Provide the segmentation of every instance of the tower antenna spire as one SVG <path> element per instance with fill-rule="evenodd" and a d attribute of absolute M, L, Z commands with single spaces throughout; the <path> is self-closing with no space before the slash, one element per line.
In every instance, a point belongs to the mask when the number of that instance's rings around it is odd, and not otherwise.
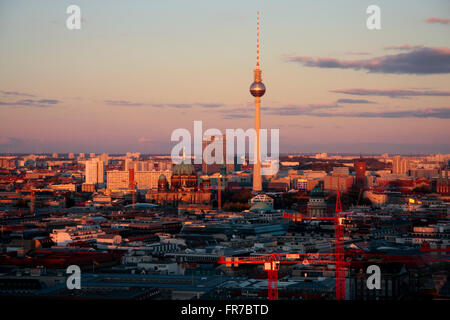
<path fill-rule="evenodd" d="M 259 68 L 259 11 L 257 11 L 257 53 L 256 57 L 257 59 L 256 63 L 256 67 Z"/>

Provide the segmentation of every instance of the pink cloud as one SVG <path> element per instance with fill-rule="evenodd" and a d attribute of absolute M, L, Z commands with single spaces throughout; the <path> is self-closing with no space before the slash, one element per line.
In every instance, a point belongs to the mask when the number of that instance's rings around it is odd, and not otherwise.
<path fill-rule="evenodd" d="M 285 58 L 287 62 L 298 63 L 307 67 L 328 68 L 350 69 L 357 70 L 365 70 L 372 73 L 410 74 L 437 74 L 450 73 L 450 48 L 441 47 L 441 48 L 419 46 L 414 48 L 408 52 L 390 55 L 386 55 L 369 59 L 359 60 L 346 60 L 329 57 L 321 57 L 313 58 L 309 56 L 289 56 Z M 402 48 L 409 48 L 411 47 L 403 45 Z"/>
<path fill-rule="evenodd" d="M 428 23 L 433 23 L 448 24 L 450 23 L 450 19 L 444 18 L 431 17 L 424 20 Z"/>
<path fill-rule="evenodd" d="M 410 50 L 414 49 L 423 48 L 423 46 L 419 45 L 414 45 L 404 44 L 402 45 L 397 45 L 387 46 L 383 48 L 386 50 Z"/>

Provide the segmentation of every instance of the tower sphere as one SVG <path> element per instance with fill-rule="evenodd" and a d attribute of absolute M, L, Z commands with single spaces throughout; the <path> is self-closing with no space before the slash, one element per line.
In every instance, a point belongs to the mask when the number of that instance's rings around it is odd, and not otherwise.
<path fill-rule="evenodd" d="M 261 82 L 256 82 L 256 81 L 252 83 L 250 87 L 250 93 L 255 97 L 262 97 L 265 93 L 266 89 L 264 84 Z"/>

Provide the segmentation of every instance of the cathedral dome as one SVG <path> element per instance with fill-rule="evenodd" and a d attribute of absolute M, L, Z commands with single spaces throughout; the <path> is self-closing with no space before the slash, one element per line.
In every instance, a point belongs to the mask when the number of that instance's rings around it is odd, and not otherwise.
<path fill-rule="evenodd" d="M 188 164 L 182 163 L 174 166 L 173 171 L 173 175 L 196 175 L 195 169 L 193 165 L 192 164 Z"/>

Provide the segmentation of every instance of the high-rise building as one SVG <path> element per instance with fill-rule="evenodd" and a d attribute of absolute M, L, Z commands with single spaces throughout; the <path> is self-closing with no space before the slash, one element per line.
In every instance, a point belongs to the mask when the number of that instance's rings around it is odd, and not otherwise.
<path fill-rule="evenodd" d="M 139 160 L 125 159 L 125 165 L 124 167 L 126 171 L 131 170 L 129 169 L 134 169 L 135 172 L 140 171 L 151 171 L 156 169 L 155 166 L 155 162 L 152 160 Z"/>
<path fill-rule="evenodd" d="M 104 154 L 101 154 L 98 158 L 102 160 L 105 165 L 108 165 L 109 159 L 109 155 L 106 153 L 102 153 Z"/>
<path fill-rule="evenodd" d="M 308 180 L 304 178 L 298 178 L 296 181 L 296 189 L 302 191 L 307 191 L 308 187 Z"/>
<path fill-rule="evenodd" d="M 262 191 L 261 162 L 260 151 L 260 108 L 261 98 L 264 94 L 266 90 L 265 86 L 262 81 L 262 72 L 260 68 L 259 59 L 259 11 L 257 14 L 257 46 L 256 67 L 254 70 L 254 81 L 250 87 L 250 92 L 255 98 L 255 122 L 256 140 L 254 154 L 253 181 L 253 192 L 257 192 Z"/>
<path fill-rule="evenodd" d="M 440 170 L 439 175 L 439 177 L 437 181 L 436 188 L 437 193 L 441 194 L 442 195 L 450 195 L 450 187 L 449 172 L 449 168 L 445 169 Z M 442 171 L 446 172 L 445 173 L 443 177 Z"/>
<path fill-rule="evenodd" d="M 222 163 L 222 162 L 226 162 L 227 156 L 226 140 L 226 136 L 212 136 L 207 139 L 202 141 L 202 172 L 205 174 L 211 174 L 220 172 L 222 165 L 223 164 L 225 167 L 227 172 L 231 172 L 235 170 L 234 162 L 230 164 L 226 163 Z M 205 160 L 204 161 L 205 149 L 209 146 L 214 149 L 211 153 L 212 158 L 219 155 L 214 154 L 216 150 L 222 149 L 222 153 L 220 156 L 221 161 L 220 163 L 207 164 Z M 216 144 L 212 146 L 212 144 Z"/>
<path fill-rule="evenodd" d="M 403 158 L 399 155 L 397 155 L 393 157 L 392 172 L 393 174 L 400 175 L 405 175 L 409 169 L 408 160 Z"/>
<path fill-rule="evenodd" d="M 123 171 L 115 170 L 113 171 L 108 171 L 106 172 L 107 180 L 106 178 L 107 184 L 107 189 L 112 190 L 128 190 L 130 182 L 129 178 L 129 171 Z"/>
<path fill-rule="evenodd" d="M 134 171 L 134 183 L 136 188 L 140 190 L 149 190 L 158 188 L 158 181 L 162 174 L 165 176 L 169 184 L 171 184 L 172 176 L 172 172 L 167 170 L 166 171 L 155 170 L 151 171 Z M 130 189 L 130 171 L 123 171 L 115 170 L 113 171 L 107 171 L 107 188 L 110 190 L 126 190 Z"/>
<path fill-rule="evenodd" d="M 97 158 L 92 158 L 88 160 L 87 159 L 85 166 L 85 183 L 92 184 L 99 184 L 104 183 L 104 164 L 102 160 Z"/>
<path fill-rule="evenodd" d="M 332 176 L 325 176 L 324 179 L 324 190 L 327 191 L 346 191 L 350 190 L 352 185 L 353 185 L 354 177 L 352 176 L 334 175 L 330 175 Z"/>
<path fill-rule="evenodd" d="M 356 177 L 355 182 L 356 186 L 359 188 L 364 188 L 366 183 L 366 162 L 362 161 L 357 161 L 354 166 L 355 166 Z"/>
<path fill-rule="evenodd" d="M 347 167 L 335 167 L 334 166 L 332 175 L 335 176 L 345 176 L 345 177 L 349 175 L 349 168 Z"/>

